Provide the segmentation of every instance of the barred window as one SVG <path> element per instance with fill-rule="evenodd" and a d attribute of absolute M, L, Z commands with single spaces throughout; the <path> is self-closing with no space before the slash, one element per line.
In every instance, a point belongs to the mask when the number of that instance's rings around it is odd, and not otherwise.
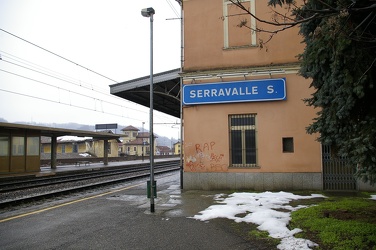
<path fill-rule="evenodd" d="M 256 115 L 252 114 L 248 114 L 246 115 L 233 115 L 229 116 L 230 138 L 230 143 L 231 167 L 256 167 L 257 162 L 256 133 Z"/>

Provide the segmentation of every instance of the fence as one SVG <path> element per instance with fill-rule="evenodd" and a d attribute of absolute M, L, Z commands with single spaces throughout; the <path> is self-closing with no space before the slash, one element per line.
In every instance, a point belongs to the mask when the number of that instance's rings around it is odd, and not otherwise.
<path fill-rule="evenodd" d="M 323 178 L 324 190 L 331 190 L 346 191 L 357 190 L 357 184 L 356 180 L 354 176 L 355 172 L 355 168 L 349 165 L 347 160 L 332 153 L 331 147 L 327 145 L 322 145 L 323 174 Z"/>

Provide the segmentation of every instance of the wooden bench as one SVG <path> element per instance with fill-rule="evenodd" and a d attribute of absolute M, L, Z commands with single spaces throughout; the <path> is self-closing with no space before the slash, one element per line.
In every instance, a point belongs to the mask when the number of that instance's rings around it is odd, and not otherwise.
<path fill-rule="evenodd" d="M 91 162 L 89 161 L 79 161 L 75 162 L 76 167 L 78 165 L 79 167 L 82 163 L 83 164 L 86 166 L 86 165 L 90 165 Z"/>

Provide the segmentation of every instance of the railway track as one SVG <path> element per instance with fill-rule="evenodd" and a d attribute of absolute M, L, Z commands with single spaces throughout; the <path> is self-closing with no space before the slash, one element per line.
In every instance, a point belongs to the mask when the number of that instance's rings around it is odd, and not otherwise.
<path fill-rule="evenodd" d="M 110 185 L 147 177 L 150 175 L 150 165 L 144 165 L 142 166 L 136 166 L 113 169 L 109 169 L 92 172 L 73 174 L 51 177 L 46 177 L 35 179 L 4 182 L 0 184 L 0 208 L 4 208 L 40 200 L 84 191 Z M 168 162 L 162 162 L 154 165 L 154 174 L 156 175 L 178 170 L 180 168 L 179 161 L 172 161 Z"/>

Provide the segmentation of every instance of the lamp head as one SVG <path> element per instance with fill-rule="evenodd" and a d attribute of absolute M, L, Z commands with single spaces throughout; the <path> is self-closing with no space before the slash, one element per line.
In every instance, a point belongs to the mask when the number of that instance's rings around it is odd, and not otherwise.
<path fill-rule="evenodd" d="M 142 16 L 147 17 L 149 17 L 155 14 L 155 10 L 151 7 L 147 8 L 145 8 L 141 10 L 141 12 Z"/>

